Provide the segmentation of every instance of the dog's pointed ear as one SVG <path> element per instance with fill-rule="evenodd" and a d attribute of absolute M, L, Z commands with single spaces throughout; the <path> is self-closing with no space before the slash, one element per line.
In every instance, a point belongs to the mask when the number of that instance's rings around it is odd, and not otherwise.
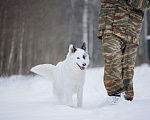
<path fill-rule="evenodd" d="M 82 49 L 85 51 L 86 51 L 86 43 L 84 42 L 81 48 Z"/>
<path fill-rule="evenodd" d="M 74 45 L 71 44 L 69 47 L 69 52 L 71 53 L 75 53 L 77 49 L 76 49 Z"/>

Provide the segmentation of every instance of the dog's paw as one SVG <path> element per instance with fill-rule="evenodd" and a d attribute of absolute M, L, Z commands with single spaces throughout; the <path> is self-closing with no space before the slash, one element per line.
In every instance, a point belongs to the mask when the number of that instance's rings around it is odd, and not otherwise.
<path fill-rule="evenodd" d="M 76 107 L 74 103 L 70 103 L 66 104 L 70 107 L 76 108 L 74 107 Z"/>
<path fill-rule="evenodd" d="M 82 104 L 79 104 L 78 102 L 77 107 L 82 107 Z"/>

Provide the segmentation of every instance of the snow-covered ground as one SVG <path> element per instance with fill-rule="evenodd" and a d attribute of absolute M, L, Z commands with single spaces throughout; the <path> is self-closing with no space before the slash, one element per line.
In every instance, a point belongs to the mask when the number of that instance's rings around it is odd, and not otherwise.
<path fill-rule="evenodd" d="M 118 103 L 119 104 L 114 105 L 110 105 L 105 102 L 108 98 L 103 82 L 103 68 L 88 69 L 86 73 L 86 79 L 84 88 L 83 107 L 81 108 L 73 108 L 63 105 L 59 105 L 56 101 L 52 93 L 52 85 L 51 81 L 46 80 L 39 76 L 13 76 L 6 78 L 0 78 L 0 120 L 150 120 L 150 66 L 146 64 L 140 66 L 135 68 L 134 83 L 135 96 L 134 101 L 130 102 L 123 100 Z"/>

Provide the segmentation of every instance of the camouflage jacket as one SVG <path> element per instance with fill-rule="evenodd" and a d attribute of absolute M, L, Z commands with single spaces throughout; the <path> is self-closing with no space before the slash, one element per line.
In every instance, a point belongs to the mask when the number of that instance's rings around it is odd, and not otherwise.
<path fill-rule="evenodd" d="M 100 39 L 102 39 L 103 35 L 108 34 L 114 34 L 128 42 L 132 43 L 139 44 L 139 41 L 138 41 L 140 34 L 142 26 L 143 19 L 144 15 L 144 11 L 150 7 L 150 0 L 100 0 L 101 4 L 101 7 L 99 15 L 98 33 L 97 36 Z"/>

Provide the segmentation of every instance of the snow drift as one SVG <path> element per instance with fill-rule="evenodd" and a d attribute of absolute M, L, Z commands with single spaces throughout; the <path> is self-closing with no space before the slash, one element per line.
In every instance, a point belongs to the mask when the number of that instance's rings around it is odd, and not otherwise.
<path fill-rule="evenodd" d="M 117 105 L 111 105 L 102 103 L 108 98 L 103 82 L 103 68 L 91 68 L 86 71 L 86 78 L 84 87 L 83 100 L 83 108 L 73 108 L 63 105 L 59 105 L 55 100 L 55 98 L 52 93 L 52 82 L 40 76 L 18 76 L 4 77 L 6 78 L 1 77 L 0 80 L 0 120 L 127 120 L 125 119 L 132 120 L 150 120 L 150 113 L 149 115 L 150 108 L 150 86 L 149 88 L 150 80 L 150 68 L 148 64 L 144 64 L 135 68 L 135 73 L 133 81 L 134 81 L 134 86 L 135 96 L 133 101 L 129 102 L 124 100 L 120 101 Z"/>

